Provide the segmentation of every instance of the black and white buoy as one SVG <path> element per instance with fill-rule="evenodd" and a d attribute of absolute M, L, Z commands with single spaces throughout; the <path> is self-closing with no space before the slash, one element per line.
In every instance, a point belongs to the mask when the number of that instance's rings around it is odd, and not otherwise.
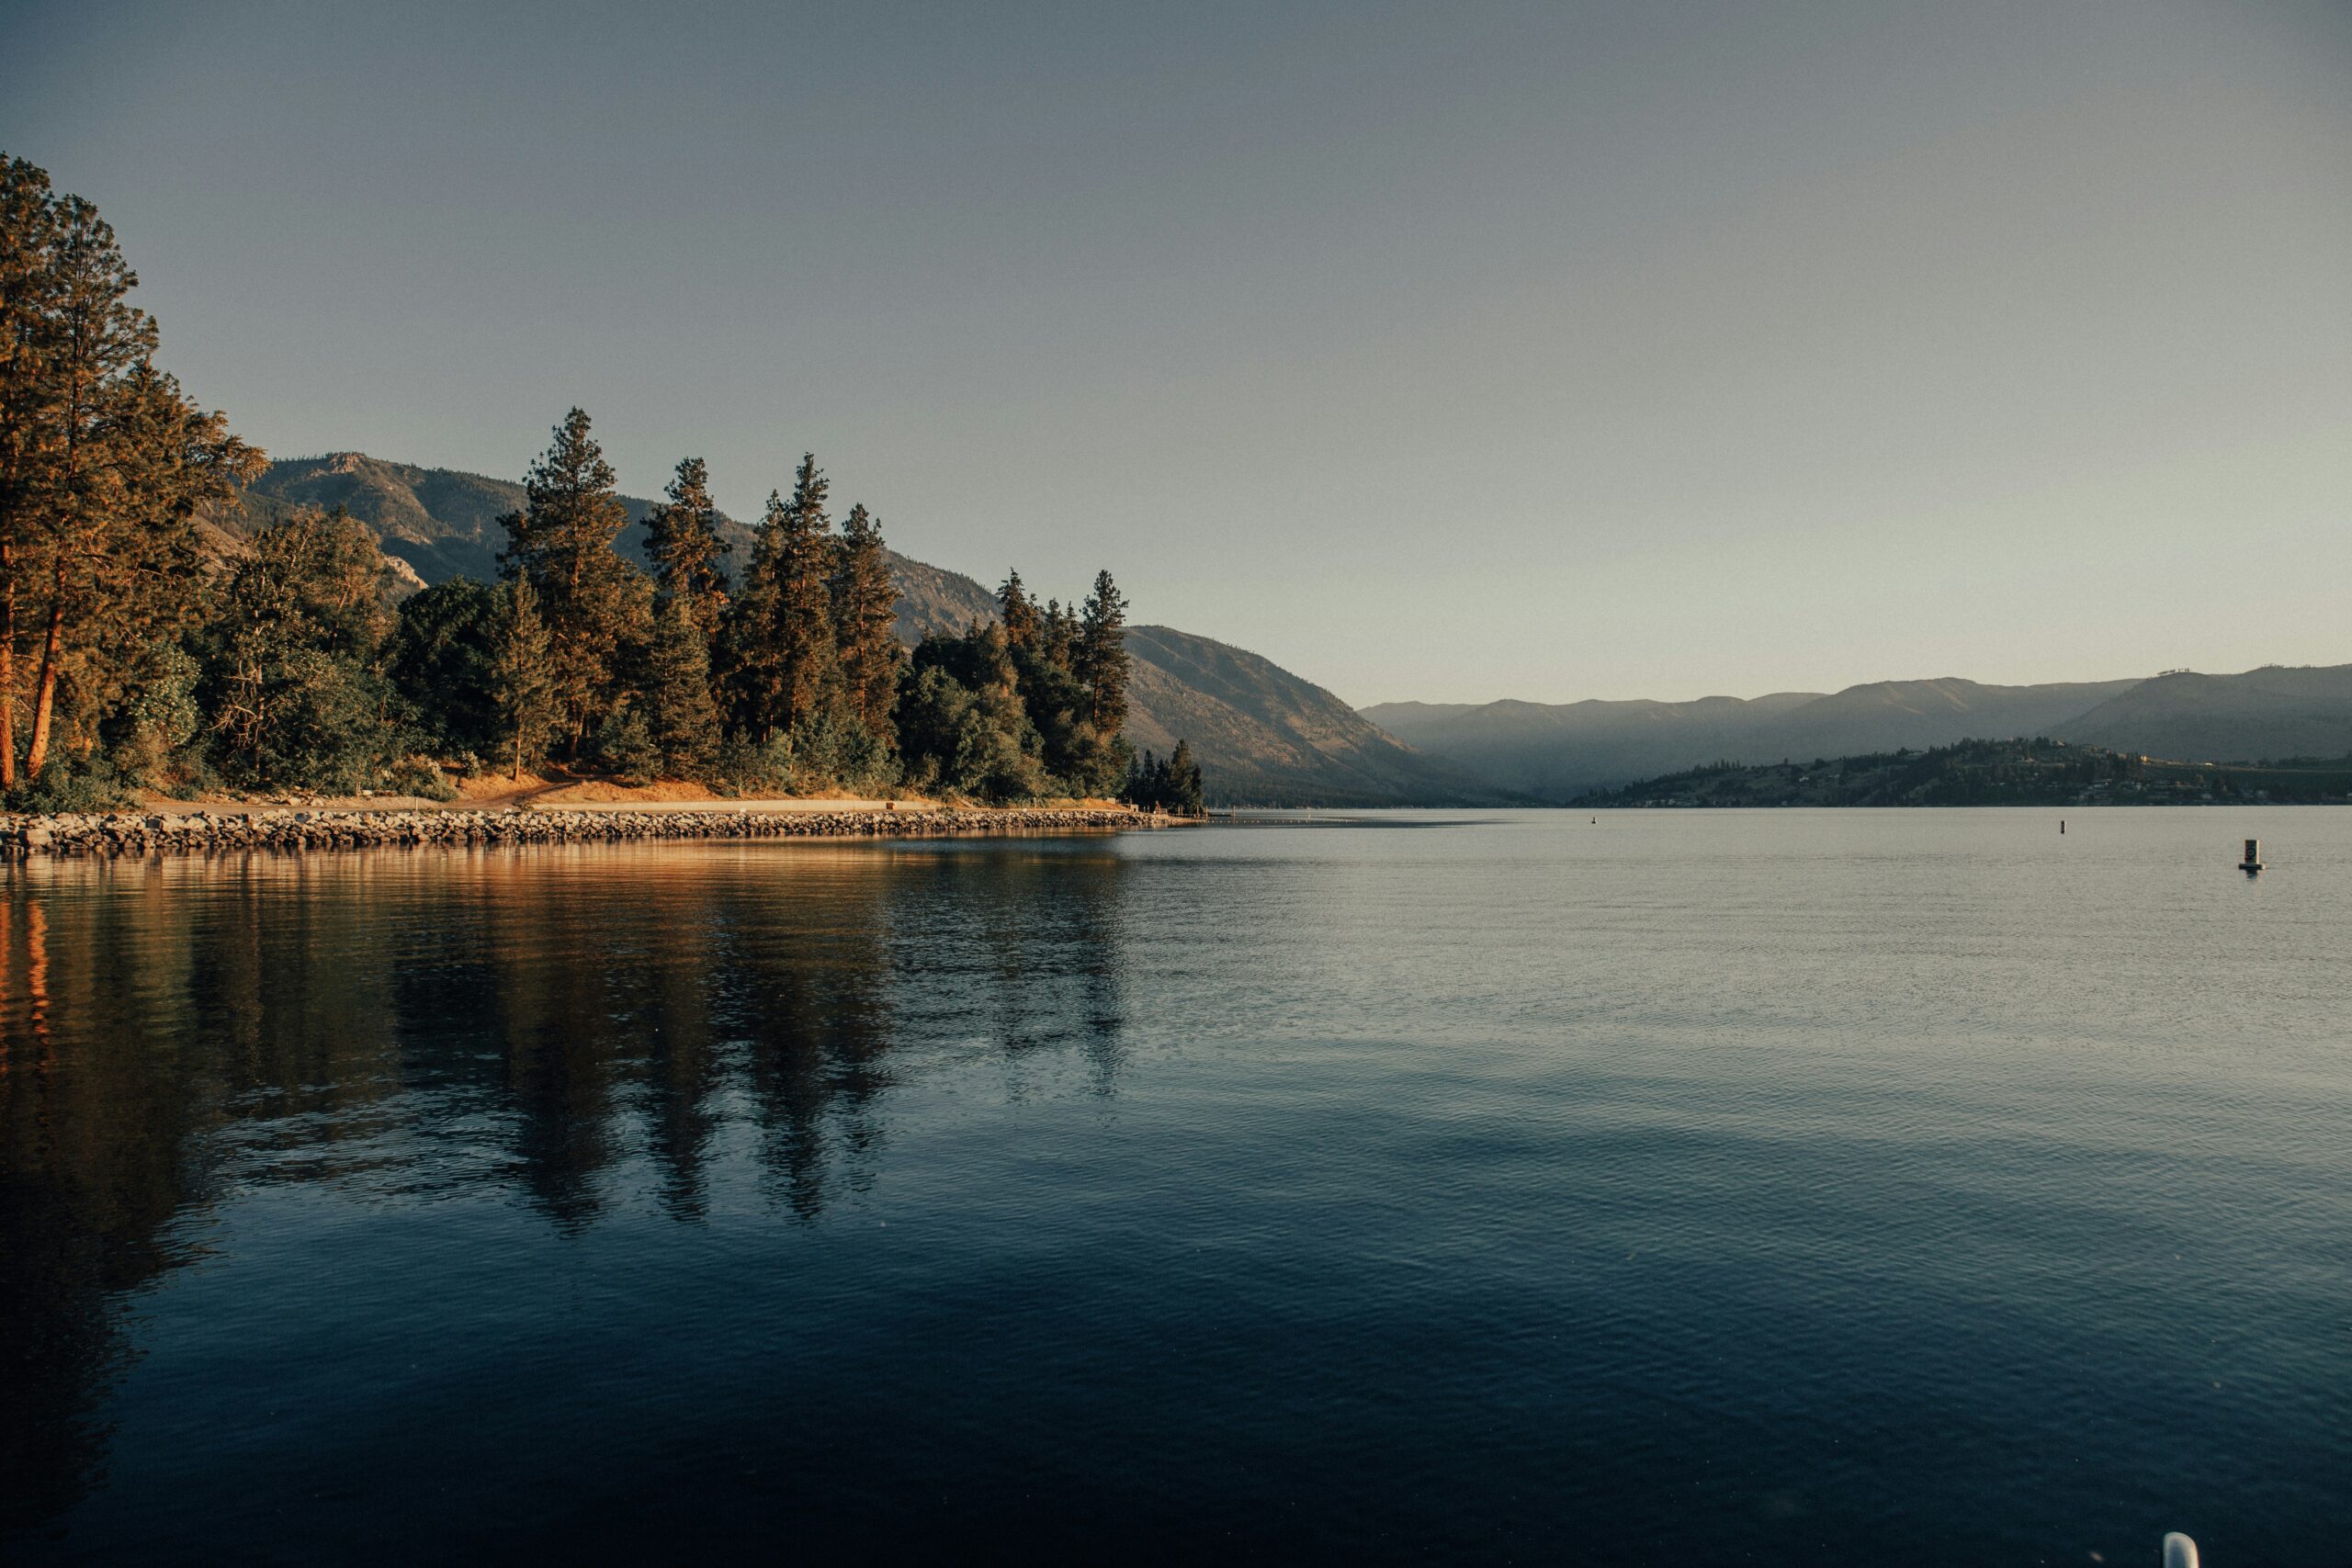
<path fill-rule="evenodd" d="M 2260 858 L 2258 839 L 2248 839 L 2244 841 L 2245 845 L 2244 858 L 2238 868 L 2250 875 L 2257 873 L 2265 868 Z"/>

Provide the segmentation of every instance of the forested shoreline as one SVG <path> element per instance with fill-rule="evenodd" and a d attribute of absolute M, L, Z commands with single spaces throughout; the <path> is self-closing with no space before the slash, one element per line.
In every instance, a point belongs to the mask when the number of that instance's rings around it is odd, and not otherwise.
<path fill-rule="evenodd" d="M 2151 806 L 2226 804 L 2342 804 L 2352 798 L 2352 760 L 2305 759 L 2238 764 L 2179 761 L 2038 737 L 2001 740 L 1965 740 L 1945 747 L 1762 764 L 1721 761 L 1578 796 L 1568 804 L 1572 809 L 1686 807 L 1956 807 L 1996 806 Z"/>
<path fill-rule="evenodd" d="M 628 517 L 586 412 L 570 410 L 525 478 L 526 505 L 505 516 L 498 581 L 450 580 L 394 602 L 395 579 L 370 530 L 344 513 L 299 512 L 244 534 L 233 528 L 240 490 L 264 468 L 264 456 L 155 367 L 156 323 L 126 299 L 138 281 L 97 210 L 24 160 L 0 154 L 0 792 L 15 811 L 94 810 L 147 790 L 187 798 L 211 791 L 391 791 L 450 799 L 456 775 L 561 769 L 626 784 L 684 779 L 732 795 L 910 792 L 998 804 L 1113 796 L 1197 813 L 1203 781 L 1187 748 L 1139 759 L 1120 733 L 1127 716 L 1126 601 L 1106 570 L 1077 604 L 1034 598 L 1016 571 L 998 590 L 998 618 L 902 648 L 892 631 L 896 599 L 878 518 L 854 503 L 835 526 L 829 479 L 809 454 L 766 502 L 746 559 L 732 562 L 703 459 L 684 457 L 648 522 L 645 570 L 615 547 Z"/>

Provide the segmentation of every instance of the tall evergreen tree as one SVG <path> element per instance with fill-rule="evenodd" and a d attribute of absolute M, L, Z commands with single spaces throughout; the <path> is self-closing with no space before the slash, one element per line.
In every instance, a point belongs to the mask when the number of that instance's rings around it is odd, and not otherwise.
<path fill-rule="evenodd" d="M 126 299 L 137 282 L 108 226 L 85 199 L 51 194 L 45 174 L 20 159 L 0 158 L 0 278 L 6 286 L 0 311 L 0 786 L 17 782 L 14 726 L 20 652 L 32 656 L 31 722 L 22 773 L 36 778 L 47 765 L 61 722 L 81 750 L 95 743 L 96 723 L 129 696 L 130 674 L 159 637 L 176 634 L 194 612 L 198 592 L 197 516 L 228 500 L 261 466 L 261 454 L 230 434 L 222 416 L 198 409 L 153 363 L 155 323 Z"/>
<path fill-rule="evenodd" d="M 829 486 L 810 455 L 804 455 L 790 500 L 771 491 L 742 586 L 728 617 L 724 637 L 724 677 L 736 731 L 760 747 L 802 724 L 831 716 L 842 705 L 841 661 L 832 616 L 836 549 L 825 505 Z"/>
<path fill-rule="evenodd" d="M 776 732 L 780 683 L 775 632 L 780 592 L 779 566 L 785 531 L 786 502 L 780 493 L 772 491 L 756 528 L 752 554 L 741 581 L 724 615 L 716 665 L 730 730 L 757 747 L 765 747 Z"/>
<path fill-rule="evenodd" d="M 888 746 L 896 744 L 892 717 L 904 656 L 895 634 L 897 592 L 879 526 L 863 504 L 855 504 L 844 519 L 832 581 L 831 606 L 845 705 L 855 720 Z"/>
<path fill-rule="evenodd" d="M 628 517 L 615 488 L 616 475 L 592 435 L 589 415 L 575 407 L 553 431 L 550 446 L 526 475 L 526 511 L 502 518 L 510 540 L 502 560 L 509 571 L 530 579 L 549 641 L 552 679 L 570 754 L 617 707 L 625 696 L 628 662 L 643 648 L 650 621 L 649 584 L 613 547 Z"/>
<path fill-rule="evenodd" d="M 673 775 L 695 776 L 707 769 L 717 755 L 720 738 L 718 716 L 713 698 L 709 646 L 689 600 L 674 598 L 659 613 L 650 651 L 645 696 L 652 741 L 663 769 Z"/>
<path fill-rule="evenodd" d="M 1057 599 L 1048 599 L 1040 618 L 1039 642 L 1042 657 L 1046 663 L 1069 671 L 1074 665 L 1077 633 L 1076 617 L 1064 608 Z"/>
<path fill-rule="evenodd" d="M 1181 738 L 1167 763 L 1168 793 L 1167 804 L 1170 809 L 1188 816 L 1199 816 L 1204 808 L 1204 781 L 1199 764 L 1191 752 L 1188 739 Z"/>
<path fill-rule="evenodd" d="M 717 636 L 727 600 L 727 579 L 721 563 L 729 547 L 718 531 L 720 515 L 708 490 L 707 464 L 699 457 L 682 458 L 666 491 L 667 502 L 652 508 L 647 518 L 646 553 L 652 564 L 656 589 L 655 608 L 658 615 L 673 602 L 686 604 L 689 617 L 708 645 Z"/>
<path fill-rule="evenodd" d="M 1009 572 L 998 592 L 999 618 L 1004 628 L 1008 645 L 1014 649 L 1025 649 L 1037 645 L 1041 633 L 1042 618 L 1038 605 L 1028 596 L 1017 570 Z"/>
<path fill-rule="evenodd" d="M 0 789 L 17 783 L 16 715 L 18 682 L 16 663 L 20 557 L 28 546 L 37 481 L 44 468 L 48 415 L 53 395 L 47 374 L 50 340 L 46 313 L 52 289 L 49 271 L 57 215 L 47 173 L 23 159 L 0 154 Z"/>
<path fill-rule="evenodd" d="M 512 776 L 519 780 L 526 761 L 536 764 L 544 756 L 548 739 L 561 718 L 561 702 L 554 674 L 555 660 L 552 640 L 538 612 L 538 598 L 529 576 L 518 573 L 502 585 L 490 664 L 491 685 L 502 734 L 511 750 Z"/>
<path fill-rule="evenodd" d="M 1128 659 L 1124 641 L 1126 604 L 1107 570 L 1099 571 L 1091 594 L 1087 598 L 1077 637 L 1073 661 L 1078 674 L 1087 687 L 1090 704 L 1089 718 L 1093 728 L 1105 742 L 1117 736 L 1125 724 L 1127 711 Z"/>
<path fill-rule="evenodd" d="M 775 653 L 777 726 L 788 735 L 801 722 L 820 718 L 839 699 L 840 673 L 831 612 L 834 542 L 825 505 L 830 484 L 807 453 L 796 475 L 795 491 L 778 520 L 775 554 L 773 644 Z"/>

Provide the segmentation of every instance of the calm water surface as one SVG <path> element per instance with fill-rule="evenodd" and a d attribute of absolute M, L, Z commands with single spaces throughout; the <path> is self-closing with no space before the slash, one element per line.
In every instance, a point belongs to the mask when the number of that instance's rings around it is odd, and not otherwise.
<path fill-rule="evenodd" d="M 438 852 L 9 870 L 0 912 L 0 1551 L 32 1561 L 292 1562 L 695 1555 L 1561 1560 L 1666 1562 L 2142 1562 L 2165 1528 L 2193 1531 L 2217 1568 L 2352 1559 L 2352 810 L 2207 810 L 2043 811 L 1463 816 L 996 842 Z M 2239 838 L 2260 835 L 2275 868 L 2256 881 L 2233 872 Z"/>

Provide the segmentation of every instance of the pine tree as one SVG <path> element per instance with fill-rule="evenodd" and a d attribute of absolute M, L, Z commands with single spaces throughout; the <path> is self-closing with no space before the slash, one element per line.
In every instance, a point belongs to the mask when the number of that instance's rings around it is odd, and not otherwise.
<path fill-rule="evenodd" d="M 1076 640 L 1073 663 L 1089 694 L 1091 724 L 1106 742 L 1120 733 L 1127 714 L 1128 659 L 1124 641 L 1126 604 L 1107 570 L 1101 570 L 1086 604 Z"/>
<path fill-rule="evenodd" d="M 786 507 L 780 493 L 772 491 L 766 502 L 742 582 L 725 614 L 720 639 L 719 681 L 730 715 L 730 728 L 755 746 L 765 747 L 776 732 L 780 705 L 781 680 L 776 633 L 781 598 L 780 575 Z"/>
<path fill-rule="evenodd" d="M 628 661 L 644 646 L 650 620 L 649 584 L 613 547 L 628 517 L 616 490 L 616 475 L 592 435 L 589 415 L 575 407 L 553 431 L 550 446 L 526 475 L 526 511 L 502 518 L 510 538 L 502 564 L 532 581 L 551 649 L 550 670 L 570 754 L 619 705 L 626 693 Z"/>
<path fill-rule="evenodd" d="M 552 640 L 539 615 L 537 595 L 528 576 L 518 574 L 503 585 L 490 665 L 491 683 L 502 731 L 511 743 L 513 777 L 519 780 L 526 761 L 539 761 L 560 716 L 560 697 L 553 673 L 554 653 Z"/>
<path fill-rule="evenodd" d="M 1042 617 L 1038 607 L 1026 592 L 1018 571 L 1010 571 L 998 592 L 999 615 L 1009 646 L 1016 650 L 1036 647 L 1041 636 Z"/>
<path fill-rule="evenodd" d="M 1075 616 L 1064 609 L 1057 599 L 1049 599 L 1041 618 L 1040 632 L 1040 647 L 1045 662 L 1069 671 L 1073 668 L 1077 637 L 1077 625 Z"/>
<path fill-rule="evenodd" d="M 1131 759 L 1125 786 L 1119 796 L 1124 801 L 1148 810 L 1159 810 L 1165 782 L 1165 769 L 1148 747 L 1137 759 Z"/>
<path fill-rule="evenodd" d="M 896 745 L 892 719 L 903 655 L 895 630 L 897 593 L 878 524 L 860 503 L 844 519 L 832 581 L 831 606 L 844 700 L 854 719 L 886 745 Z"/>
<path fill-rule="evenodd" d="M 22 160 L 0 156 L 0 787 L 17 783 L 14 718 L 21 637 L 30 632 L 34 663 L 31 721 L 23 774 L 40 775 L 61 727 L 84 748 L 95 741 L 96 722 L 130 695 L 132 673 L 160 637 L 176 635 L 195 611 L 198 590 L 196 518 L 259 470 L 262 455 L 229 433 L 224 417 L 198 409 L 151 360 L 157 341 L 154 321 L 125 299 L 138 282 L 96 208 L 78 197 L 52 195 L 45 174 Z"/>
<path fill-rule="evenodd" d="M 0 155 L 0 789 L 16 785 L 15 716 L 17 695 L 16 656 L 19 572 L 38 478 L 42 473 L 51 391 L 46 375 L 48 337 L 45 310 L 50 292 L 50 258 L 56 215 L 47 174 L 24 159 Z"/>
<path fill-rule="evenodd" d="M 663 769 L 674 776 L 694 776 L 707 769 L 717 755 L 719 740 L 718 715 L 713 700 L 709 648 L 689 600 L 673 598 L 657 617 L 645 695 L 652 740 Z"/>
<path fill-rule="evenodd" d="M 1188 741 L 1181 738 L 1167 762 L 1164 802 L 1170 809 L 1188 816 L 1200 816 L 1204 807 L 1204 784 L 1200 767 L 1191 752 Z"/>
<path fill-rule="evenodd" d="M 656 587 L 655 608 L 658 616 L 673 602 L 683 603 L 707 646 L 716 638 L 728 598 L 722 559 L 730 548 L 718 532 L 719 513 L 708 490 L 707 465 L 701 457 L 682 458 L 665 492 L 667 502 L 653 507 L 647 517 L 646 554 L 652 564 Z"/>
<path fill-rule="evenodd" d="M 825 504 L 830 485 L 809 454 L 806 454 L 797 473 L 794 495 L 784 506 L 776 529 L 773 640 L 776 682 L 776 724 L 787 735 L 801 722 L 820 719 L 840 698 L 840 675 L 831 615 L 831 583 L 834 563 L 834 542 Z"/>

